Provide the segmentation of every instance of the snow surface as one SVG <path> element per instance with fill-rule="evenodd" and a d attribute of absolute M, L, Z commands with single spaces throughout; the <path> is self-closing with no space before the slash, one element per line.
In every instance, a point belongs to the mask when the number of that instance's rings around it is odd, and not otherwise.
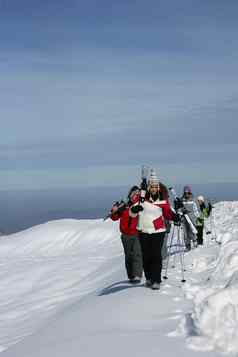
<path fill-rule="evenodd" d="M 220 356 L 224 353 L 230 355 L 238 356 L 238 202 L 221 202 L 215 205 L 214 220 L 208 220 L 206 230 L 212 230 L 212 234 L 205 234 L 205 245 L 185 254 L 185 273 L 181 269 L 179 247 L 177 254 L 172 254 L 169 260 L 168 279 L 163 281 L 160 291 L 153 291 L 142 284 L 130 286 L 126 279 L 122 246 L 119 238 L 118 223 L 100 220 L 62 220 L 49 222 L 16 234 L 0 237 L 0 273 L 1 277 L 0 292 L 0 341 L 1 357 L 52 357 L 81 356 L 85 357 L 100 356 L 159 356 Z M 185 274 L 186 282 L 181 283 L 182 275 Z"/>

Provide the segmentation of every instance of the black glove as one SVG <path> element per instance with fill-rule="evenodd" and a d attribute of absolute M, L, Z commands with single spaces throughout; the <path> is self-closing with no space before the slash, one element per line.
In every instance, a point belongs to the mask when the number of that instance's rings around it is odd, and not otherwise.
<path fill-rule="evenodd" d="M 175 197 L 177 198 L 174 200 L 174 206 L 175 210 L 177 210 L 183 207 L 183 203 L 181 199 L 179 197 Z"/>
<path fill-rule="evenodd" d="M 182 213 L 184 214 L 188 214 L 188 211 L 184 206 L 181 210 Z"/>
<path fill-rule="evenodd" d="M 181 222 L 181 217 L 179 213 L 175 213 L 173 219 L 174 223 L 177 224 Z"/>
<path fill-rule="evenodd" d="M 142 209 L 144 209 L 142 205 L 138 205 L 131 207 L 131 212 L 134 214 L 136 214 L 142 211 L 144 210 Z"/>
<path fill-rule="evenodd" d="M 143 179 L 142 180 L 140 187 L 140 201 L 142 204 L 145 200 L 145 197 L 147 189 L 147 182 L 145 178 Z"/>
<path fill-rule="evenodd" d="M 142 190 L 146 191 L 147 189 L 147 183 L 146 179 L 143 179 L 140 186 L 141 190 Z"/>

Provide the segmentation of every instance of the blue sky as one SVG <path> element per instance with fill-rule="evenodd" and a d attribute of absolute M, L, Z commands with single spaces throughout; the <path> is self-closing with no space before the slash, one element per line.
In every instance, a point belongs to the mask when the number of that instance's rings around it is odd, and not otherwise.
<path fill-rule="evenodd" d="M 169 183 L 238 182 L 237 156 L 238 152 L 237 134 L 238 130 L 238 23 L 238 1 L 157 1 L 106 1 L 52 0 L 40 2 L 32 0 L 14 1 L 0 0 L 0 109 L 1 127 L 0 160 L 0 184 L 2 189 L 33 189 L 103 185 L 124 185 L 139 181 L 140 167 L 144 164 L 155 167 L 161 179 Z"/>

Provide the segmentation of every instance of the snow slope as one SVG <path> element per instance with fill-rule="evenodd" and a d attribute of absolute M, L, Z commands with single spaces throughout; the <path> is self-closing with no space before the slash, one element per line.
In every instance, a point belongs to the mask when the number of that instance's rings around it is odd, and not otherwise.
<path fill-rule="evenodd" d="M 117 227 L 109 222 L 102 223 L 98 220 L 92 221 L 61 220 L 47 223 L 16 234 L 0 238 L 0 262 L 1 266 L 0 273 L 0 302 L 0 345 L 4 348 L 20 340 L 37 329 L 49 318 L 87 294 L 99 287 L 117 266 L 114 262 L 121 256 L 120 245 L 117 235 Z M 110 266 L 110 269 L 102 268 L 105 266 Z"/>
<path fill-rule="evenodd" d="M 185 272 L 186 284 L 181 282 L 182 275 L 179 254 L 171 256 L 169 264 L 168 277 L 163 283 L 160 291 L 153 291 L 141 285 L 132 286 L 127 283 L 124 268 L 124 261 L 117 223 L 99 220 L 63 220 L 50 222 L 13 235 L 0 238 L 1 283 L 0 288 L 0 343 L 2 347 L 2 356 L 14 357 L 91 356 L 117 356 L 134 354 L 138 356 L 157 356 L 163 352 L 163 356 L 219 356 L 223 353 L 238 355 L 237 337 L 238 317 L 237 309 L 238 301 L 237 275 L 238 239 L 238 202 L 222 202 L 216 205 L 215 212 L 216 230 L 213 226 L 213 235 L 207 235 L 205 245 L 185 254 Z M 218 244 L 212 240 L 216 234 Z"/>

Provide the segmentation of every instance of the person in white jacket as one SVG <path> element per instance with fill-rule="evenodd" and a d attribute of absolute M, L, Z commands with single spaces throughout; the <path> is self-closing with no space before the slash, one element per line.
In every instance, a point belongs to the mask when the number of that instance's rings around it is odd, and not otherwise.
<path fill-rule="evenodd" d="M 143 262 L 143 267 L 146 280 L 146 286 L 156 290 L 160 289 L 162 264 L 162 256 L 161 252 L 166 232 L 166 227 L 165 220 L 177 220 L 178 218 L 176 214 L 171 210 L 168 198 L 168 192 L 165 186 L 159 183 L 159 181 L 154 171 L 152 171 L 148 182 L 148 186 L 144 202 L 140 202 L 131 207 L 131 214 L 139 214 L 137 228 L 139 235 L 139 240 L 141 245 Z"/>

